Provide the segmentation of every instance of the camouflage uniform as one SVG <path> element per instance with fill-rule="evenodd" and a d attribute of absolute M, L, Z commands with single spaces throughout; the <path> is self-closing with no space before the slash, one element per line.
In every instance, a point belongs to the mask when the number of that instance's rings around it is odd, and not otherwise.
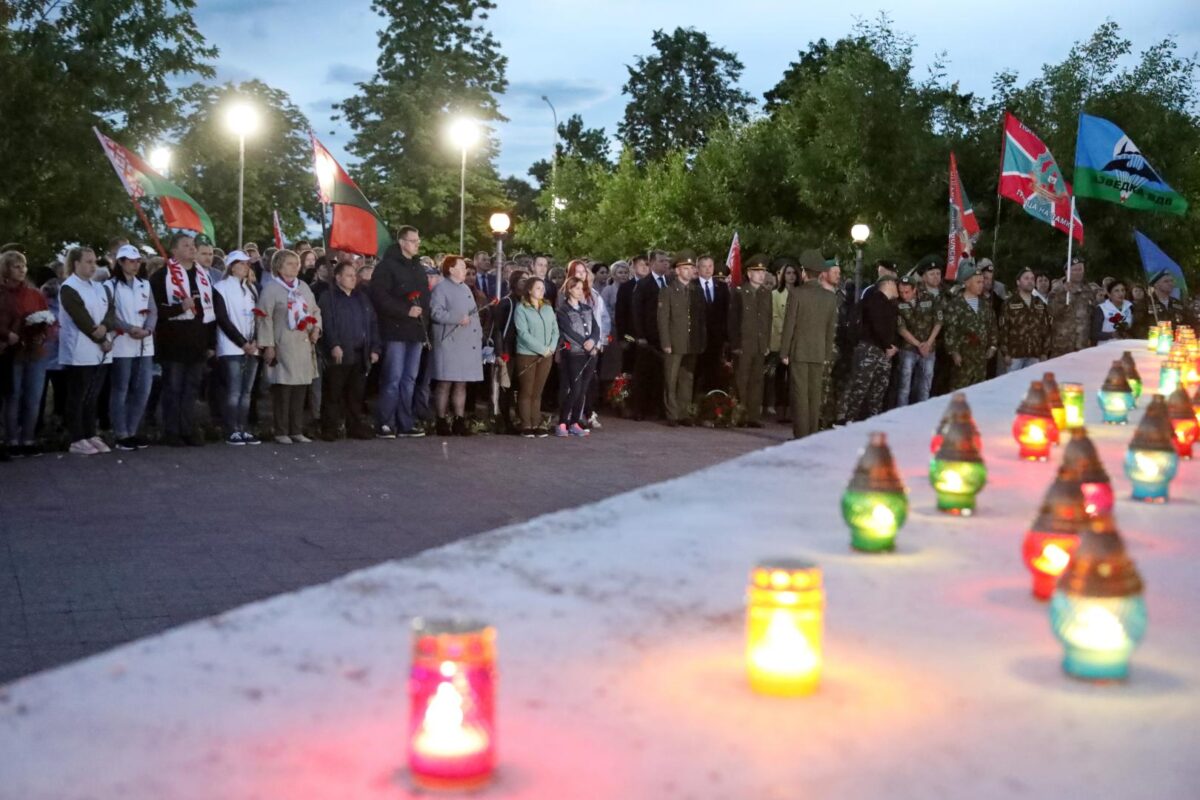
<path fill-rule="evenodd" d="M 985 380 L 988 350 L 997 346 L 997 324 L 991 305 L 986 298 L 979 297 L 978 312 L 973 310 L 962 295 L 958 294 L 948 300 L 944 312 L 945 325 L 944 339 L 947 352 L 952 356 L 956 355 L 961 358 L 961 364 L 954 366 L 950 389 L 954 391 Z"/>
<path fill-rule="evenodd" d="M 845 384 L 848 379 L 852 364 L 853 347 L 851 342 L 850 307 L 846 301 L 846 293 L 844 288 L 839 287 L 835 293 L 837 304 L 837 318 L 835 340 L 831 357 L 824 365 L 822 396 L 819 430 L 826 430 L 832 428 L 836 417 L 838 402 Z"/>
<path fill-rule="evenodd" d="M 1092 315 L 1097 303 L 1093 291 L 1086 285 L 1065 287 L 1061 286 L 1052 291 L 1049 300 L 1049 311 L 1052 322 L 1052 330 L 1049 354 L 1051 358 L 1085 349 L 1090 346 Z"/>
<path fill-rule="evenodd" d="M 936 347 L 928 356 L 924 356 L 902 336 L 898 336 L 898 343 L 901 349 L 897 359 L 897 405 L 904 406 L 909 404 L 912 394 L 913 376 L 919 366 L 917 389 L 916 393 L 918 402 L 929 398 L 931 391 L 936 360 Z M 936 326 L 944 324 L 940 294 L 936 296 L 919 287 L 911 303 L 899 302 L 898 331 L 907 331 L 920 342 L 928 340 Z"/>
<path fill-rule="evenodd" d="M 1018 292 L 1014 292 L 1002 306 L 1002 315 L 999 321 L 999 351 L 1002 357 L 1012 358 L 1014 364 L 1031 359 L 1039 361 L 1045 359 L 1050 349 L 1052 325 L 1048 305 L 1035 293 L 1027 305 Z"/>
<path fill-rule="evenodd" d="M 1138 338 L 1146 338 L 1152 325 L 1162 322 L 1170 321 L 1176 329 L 1181 325 L 1195 326 L 1195 321 L 1189 309 L 1179 300 L 1169 296 L 1166 307 L 1157 298 L 1152 291 L 1147 297 L 1135 304 L 1133 310 L 1133 321 L 1132 336 Z"/>

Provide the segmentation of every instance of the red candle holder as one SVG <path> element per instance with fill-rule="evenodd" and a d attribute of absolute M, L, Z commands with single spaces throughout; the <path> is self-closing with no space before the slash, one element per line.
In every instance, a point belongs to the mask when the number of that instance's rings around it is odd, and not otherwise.
<path fill-rule="evenodd" d="M 1057 440 L 1058 431 L 1053 419 L 1052 412 L 1046 398 L 1042 381 L 1032 381 L 1025 398 L 1019 407 L 1012 429 L 1013 435 L 1019 445 L 1019 457 L 1028 460 L 1044 461 L 1048 459 L 1051 446 Z"/>
<path fill-rule="evenodd" d="M 1197 414 L 1192 401 L 1186 390 L 1183 386 L 1178 386 L 1167 399 L 1167 409 L 1173 432 L 1173 445 L 1180 458 L 1191 460 L 1193 453 L 1193 446 L 1200 437 L 1200 424 L 1197 420 Z"/>
<path fill-rule="evenodd" d="M 439 790 L 468 790 L 485 785 L 491 778 L 496 762 L 495 695 L 495 629 L 489 626 L 471 621 L 416 619 L 413 624 L 413 658 L 409 682 L 410 710 L 408 745 L 408 762 L 412 782 L 424 788 Z"/>
<path fill-rule="evenodd" d="M 1085 428 L 1076 428 L 1071 430 L 1071 437 L 1064 448 L 1062 466 L 1076 472 L 1081 482 L 1081 490 L 1084 496 L 1085 508 L 1090 516 L 1112 513 L 1114 497 L 1111 481 Z"/>
<path fill-rule="evenodd" d="M 1065 466 L 1060 468 L 1057 478 L 1045 495 L 1037 517 L 1025 537 L 1022 549 L 1022 557 L 1033 578 L 1032 590 L 1034 597 L 1040 600 L 1049 600 L 1059 577 L 1066 569 L 1089 519 L 1077 471 Z"/>
<path fill-rule="evenodd" d="M 976 449 L 982 451 L 981 435 L 973 417 L 971 409 L 963 392 L 954 393 L 939 423 L 931 440 L 931 453 L 935 458 L 941 448 L 946 432 L 951 424 L 956 421 L 964 422 L 970 427 Z"/>

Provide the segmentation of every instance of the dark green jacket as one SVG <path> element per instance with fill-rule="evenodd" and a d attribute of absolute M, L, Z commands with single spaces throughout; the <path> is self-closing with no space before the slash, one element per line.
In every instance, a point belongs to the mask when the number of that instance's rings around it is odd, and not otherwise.
<path fill-rule="evenodd" d="M 832 361 L 838 320 L 838 302 L 836 294 L 822 287 L 818 279 L 805 284 L 790 294 L 786 308 L 780 355 L 798 363 L 821 364 Z"/>
<path fill-rule="evenodd" d="M 657 294 L 657 323 L 661 348 L 670 348 L 673 355 L 686 355 L 703 353 L 706 348 L 707 338 L 705 320 L 705 302 L 695 283 L 682 284 L 676 279 Z"/>
<path fill-rule="evenodd" d="M 772 324 L 772 291 L 763 286 L 756 289 L 747 284 L 736 289 L 730 302 L 729 321 L 730 344 L 732 349 L 752 353 L 764 354 L 769 353 Z"/>

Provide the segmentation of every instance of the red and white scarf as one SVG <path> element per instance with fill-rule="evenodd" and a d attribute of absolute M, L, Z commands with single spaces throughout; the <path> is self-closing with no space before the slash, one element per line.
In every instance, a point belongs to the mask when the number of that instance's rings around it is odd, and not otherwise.
<path fill-rule="evenodd" d="M 298 278 L 294 279 L 290 285 L 278 276 L 274 276 L 274 280 L 282 286 L 287 293 L 287 322 L 289 330 L 305 331 L 311 326 L 316 326 L 317 319 L 311 315 L 310 309 L 304 296 L 299 290 L 301 283 Z"/>
<path fill-rule="evenodd" d="M 174 258 L 167 261 L 167 296 L 169 305 L 181 304 L 184 299 L 190 295 L 190 285 L 187 272 Z M 200 297 L 200 304 L 203 313 L 202 317 L 204 324 L 215 322 L 211 283 L 205 269 L 193 263 L 193 268 Z M 174 318 L 178 320 L 190 320 L 196 318 L 193 311 L 185 311 Z"/>

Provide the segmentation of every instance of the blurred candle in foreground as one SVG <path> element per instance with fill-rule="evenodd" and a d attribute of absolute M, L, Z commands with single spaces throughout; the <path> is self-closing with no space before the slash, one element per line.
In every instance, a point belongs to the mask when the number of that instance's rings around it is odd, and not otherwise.
<path fill-rule="evenodd" d="M 1066 410 L 1054 372 L 1045 372 L 1042 380 L 1047 402 L 1050 408 L 1057 432 L 1060 433 L 1066 430 Z M 1055 435 L 1054 443 L 1059 444 L 1059 436 Z"/>
<path fill-rule="evenodd" d="M 1128 415 L 1133 406 L 1133 394 L 1120 360 L 1115 360 L 1112 364 L 1104 382 L 1097 396 L 1102 413 L 1102 421 L 1108 424 L 1126 424 L 1128 420 Z"/>
<path fill-rule="evenodd" d="M 1044 461 L 1048 459 L 1051 443 L 1057 439 L 1057 429 L 1041 381 L 1033 381 L 1017 411 L 1012 430 L 1013 435 L 1019 446 L 1019 457 L 1028 460 Z"/>
<path fill-rule="evenodd" d="M 949 426 L 938 452 L 931 461 L 929 478 L 937 496 L 937 506 L 940 511 L 953 515 L 970 516 L 974 512 L 977 493 L 986 485 L 987 471 L 970 426 L 961 420 L 955 420 Z"/>
<path fill-rule="evenodd" d="M 754 691 L 763 694 L 781 696 L 798 696 L 810 694 L 818 687 L 822 661 L 824 595 L 820 568 L 809 562 L 787 559 L 773 559 L 761 562 L 752 570 L 747 595 L 747 628 L 746 657 L 749 680 Z"/>
<path fill-rule="evenodd" d="M 1158 324 L 1154 324 L 1149 329 L 1147 340 L 1147 350 L 1153 353 L 1156 353 L 1158 348 L 1160 332 L 1160 328 Z"/>
<path fill-rule="evenodd" d="M 1063 669 L 1070 676 L 1087 680 L 1102 681 L 1123 680 L 1128 676 L 1130 660 L 1134 649 L 1143 637 L 1147 626 L 1147 616 L 1143 596 L 1143 582 L 1126 551 L 1111 514 L 1105 514 L 1091 520 L 1080 538 L 1080 543 L 1059 581 L 1050 602 L 1050 618 L 1053 631 L 1064 648 Z"/>
<path fill-rule="evenodd" d="M 1154 394 L 1129 446 L 1124 463 L 1126 475 L 1133 484 L 1133 499 L 1154 503 L 1167 503 L 1169 483 L 1176 473 L 1178 466 L 1178 457 L 1173 444 L 1174 435 L 1169 420 L 1166 404 L 1163 396 Z"/>
<path fill-rule="evenodd" d="M 970 428 L 975 439 L 977 448 L 982 450 L 982 443 L 981 436 L 973 417 L 971 409 L 963 392 L 956 392 L 952 396 L 931 440 L 931 455 L 936 455 L 941 446 L 946 430 L 952 422 L 957 419 L 965 422 Z"/>
<path fill-rule="evenodd" d="M 413 659 L 409 682 L 410 708 L 408 760 L 412 781 L 423 788 L 457 790 L 477 788 L 490 780 L 496 761 L 495 698 L 495 629 L 484 624 L 466 621 L 416 619 L 413 624 Z"/>
<path fill-rule="evenodd" d="M 1160 355 L 1168 355 L 1175 339 L 1172 328 L 1172 324 L 1168 321 L 1159 324 L 1159 338 L 1156 352 Z"/>
<path fill-rule="evenodd" d="M 1143 390 L 1143 384 L 1141 378 L 1131 351 L 1124 351 L 1121 359 L 1121 363 L 1133 395 L 1133 406 L 1136 407 Z"/>
<path fill-rule="evenodd" d="M 1111 480 L 1101 461 L 1094 445 L 1089 438 L 1085 428 L 1078 428 L 1071 431 L 1071 437 L 1064 449 L 1062 466 L 1077 473 L 1080 481 L 1086 509 L 1089 515 L 1094 516 L 1104 513 L 1111 513 L 1114 501 L 1114 494 L 1111 484 Z"/>
<path fill-rule="evenodd" d="M 1077 471 L 1063 465 L 1045 496 L 1037 516 L 1025 537 L 1022 549 L 1023 560 L 1033 576 L 1032 593 L 1038 600 L 1049 600 L 1058 578 L 1066 568 L 1070 558 L 1089 519 Z"/>
<path fill-rule="evenodd" d="M 1173 432 L 1173 443 L 1177 454 L 1180 458 L 1190 460 L 1193 454 L 1193 446 L 1200 436 L 1200 425 L 1197 421 L 1196 410 L 1190 397 L 1184 387 L 1180 386 L 1167 399 L 1168 416 Z"/>
<path fill-rule="evenodd" d="M 1061 383 L 1061 394 L 1065 408 L 1066 416 L 1066 429 L 1072 429 L 1083 427 L 1085 423 L 1085 392 L 1082 384 L 1074 382 Z"/>
<path fill-rule="evenodd" d="M 906 521 L 908 509 L 907 491 L 896 467 L 885 433 L 872 431 L 867 445 L 861 453 L 848 487 L 842 498 L 842 514 L 851 530 L 851 544 L 854 549 L 869 552 L 894 550 L 896 534 Z"/>

